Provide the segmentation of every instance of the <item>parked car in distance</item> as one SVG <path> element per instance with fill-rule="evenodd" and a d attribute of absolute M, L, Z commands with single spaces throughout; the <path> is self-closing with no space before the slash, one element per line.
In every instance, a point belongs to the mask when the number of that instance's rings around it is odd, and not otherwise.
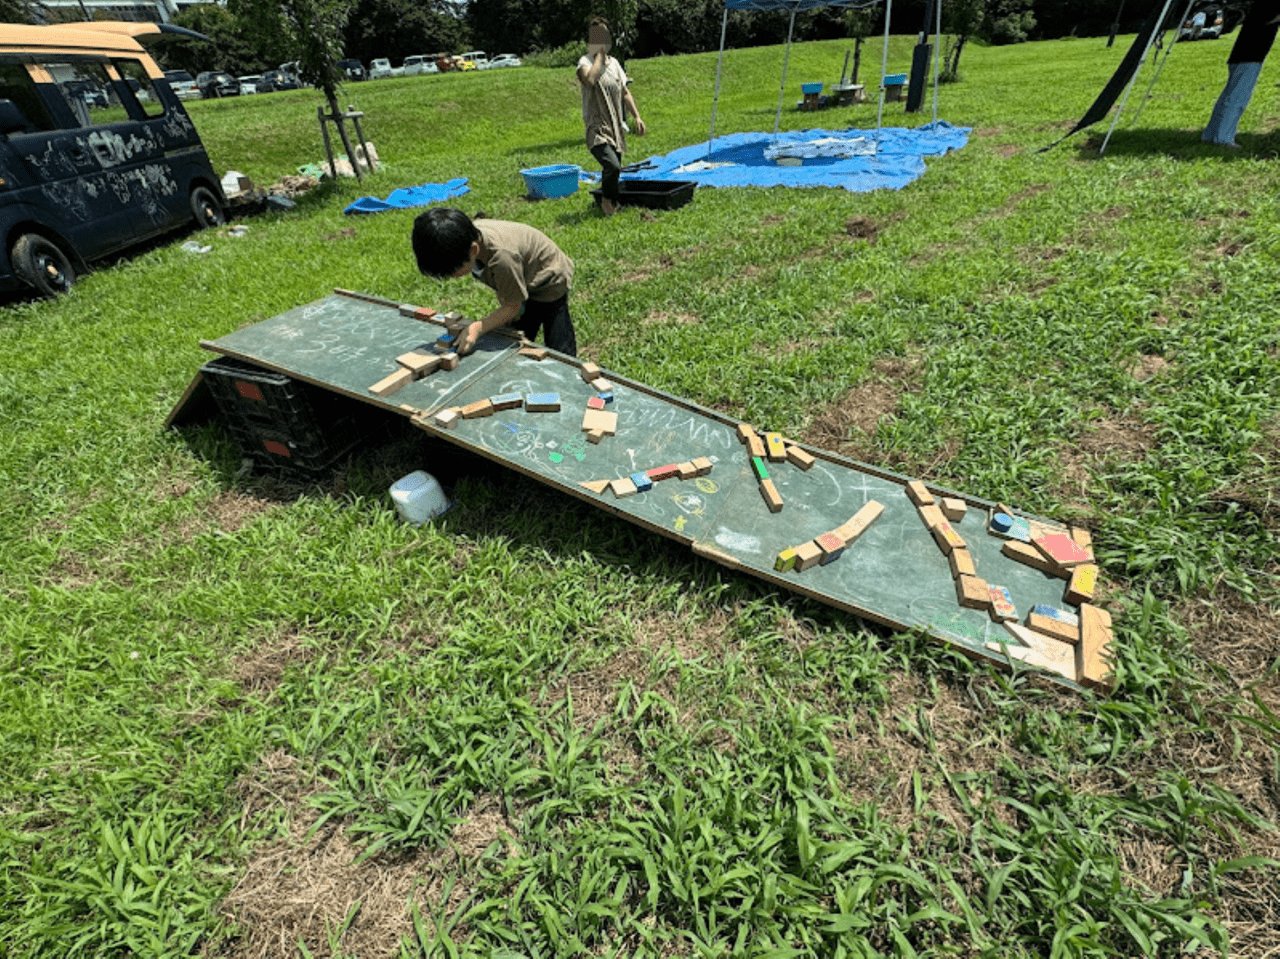
<path fill-rule="evenodd" d="M 493 69 L 507 67 L 517 67 L 522 66 L 522 62 L 515 54 L 500 54 L 488 61 L 486 69 Z"/>
<path fill-rule="evenodd" d="M 1183 23 L 1178 39 L 1186 41 L 1201 39 L 1218 39 L 1223 35 L 1225 24 L 1224 11 L 1217 7 L 1200 8 Z"/>
<path fill-rule="evenodd" d="M 252 95 L 259 93 L 259 84 L 262 79 L 261 75 L 247 75 L 238 78 L 240 89 L 240 95 Z"/>
<path fill-rule="evenodd" d="M 355 81 L 363 81 L 368 79 L 368 73 L 361 61 L 354 59 L 345 59 L 337 62 L 336 66 L 348 80 Z"/>
<path fill-rule="evenodd" d="M 369 79 L 376 79 L 400 76 L 404 75 L 404 67 L 392 67 L 389 60 L 385 58 L 379 58 L 371 61 L 369 72 Z"/>
<path fill-rule="evenodd" d="M 470 51 L 459 54 L 457 58 L 460 62 L 460 69 L 466 71 L 484 69 L 488 66 L 488 59 L 485 51 Z"/>
<path fill-rule="evenodd" d="M 105 91 L 90 80 L 75 80 L 65 84 L 64 88 L 69 95 L 79 97 L 87 107 L 100 108 L 105 108 L 109 106 L 109 99 Z"/>
<path fill-rule="evenodd" d="M 301 84 L 295 75 L 276 68 L 264 73 L 258 85 L 258 92 L 270 92 L 286 90 L 295 90 L 300 88 Z"/>
<path fill-rule="evenodd" d="M 194 78 L 186 70 L 167 70 L 164 75 L 169 81 L 171 88 L 180 100 L 199 99 L 201 94 Z"/>
<path fill-rule="evenodd" d="M 207 71 L 199 74 L 196 79 L 197 86 L 203 99 L 211 99 L 240 95 L 240 84 L 238 80 L 226 72 L 220 71 Z"/>

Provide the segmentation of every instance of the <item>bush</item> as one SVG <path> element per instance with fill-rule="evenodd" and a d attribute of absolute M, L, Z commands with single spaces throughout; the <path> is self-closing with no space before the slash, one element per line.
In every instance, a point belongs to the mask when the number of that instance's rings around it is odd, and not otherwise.
<path fill-rule="evenodd" d="M 575 67 L 580 58 L 586 54 L 586 41 L 574 41 L 549 50 L 538 50 L 524 58 L 525 65 L 556 68 Z"/>

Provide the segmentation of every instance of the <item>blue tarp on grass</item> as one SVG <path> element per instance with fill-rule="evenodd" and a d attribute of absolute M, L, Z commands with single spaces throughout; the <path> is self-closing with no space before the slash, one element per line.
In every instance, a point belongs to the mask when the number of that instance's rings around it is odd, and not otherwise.
<path fill-rule="evenodd" d="M 385 200 L 370 196 L 359 198 L 343 210 L 344 214 L 365 213 L 374 213 L 394 209 L 404 209 L 424 206 L 469 193 L 468 178 L 456 178 L 443 184 L 428 183 L 419 186 L 403 188 L 392 191 Z"/>
<path fill-rule="evenodd" d="M 715 138 L 709 151 L 705 142 L 644 161 L 647 168 L 627 175 L 623 178 L 694 181 L 704 186 L 720 187 L 741 186 L 840 187 L 855 193 L 880 189 L 901 189 L 925 172 L 924 156 L 939 156 L 966 145 L 971 128 L 953 126 L 943 120 L 912 129 L 883 127 L 878 134 L 873 130 L 816 130 L 781 132 L 775 135 L 763 132 L 731 134 Z M 800 165 L 779 165 L 778 158 L 800 158 Z"/>

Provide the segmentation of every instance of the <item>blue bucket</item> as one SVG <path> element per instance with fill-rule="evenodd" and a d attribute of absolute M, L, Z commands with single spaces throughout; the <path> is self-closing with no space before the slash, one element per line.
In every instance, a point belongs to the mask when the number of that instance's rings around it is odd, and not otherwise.
<path fill-rule="evenodd" d="M 524 178 L 528 195 L 533 199 L 561 198 L 570 195 L 578 191 L 580 166 L 565 164 L 560 164 L 519 171 Z"/>

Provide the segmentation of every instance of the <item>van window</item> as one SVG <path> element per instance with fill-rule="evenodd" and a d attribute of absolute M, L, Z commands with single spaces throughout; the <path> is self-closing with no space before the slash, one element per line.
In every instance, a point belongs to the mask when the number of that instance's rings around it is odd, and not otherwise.
<path fill-rule="evenodd" d="M 58 65 L 59 69 L 50 71 L 56 78 L 56 89 L 61 94 L 80 126 L 85 127 L 117 123 L 129 119 L 127 113 L 119 99 L 103 64 L 96 62 L 83 61 Z"/>
<path fill-rule="evenodd" d="M 121 77 L 132 91 L 136 100 L 147 117 L 156 118 L 163 116 L 165 112 L 165 107 L 142 63 L 137 60 L 113 60 L 113 64 Z"/>
<path fill-rule="evenodd" d="M 28 128 L 24 132 L 50 131 L 55 129 L 55 124 L 46 106 L 40 97 L 34 82 L 24 66 L 20 64 L 0 64 L 0 99 L 9 99 L 20 109 L 28 122 Z"/>

